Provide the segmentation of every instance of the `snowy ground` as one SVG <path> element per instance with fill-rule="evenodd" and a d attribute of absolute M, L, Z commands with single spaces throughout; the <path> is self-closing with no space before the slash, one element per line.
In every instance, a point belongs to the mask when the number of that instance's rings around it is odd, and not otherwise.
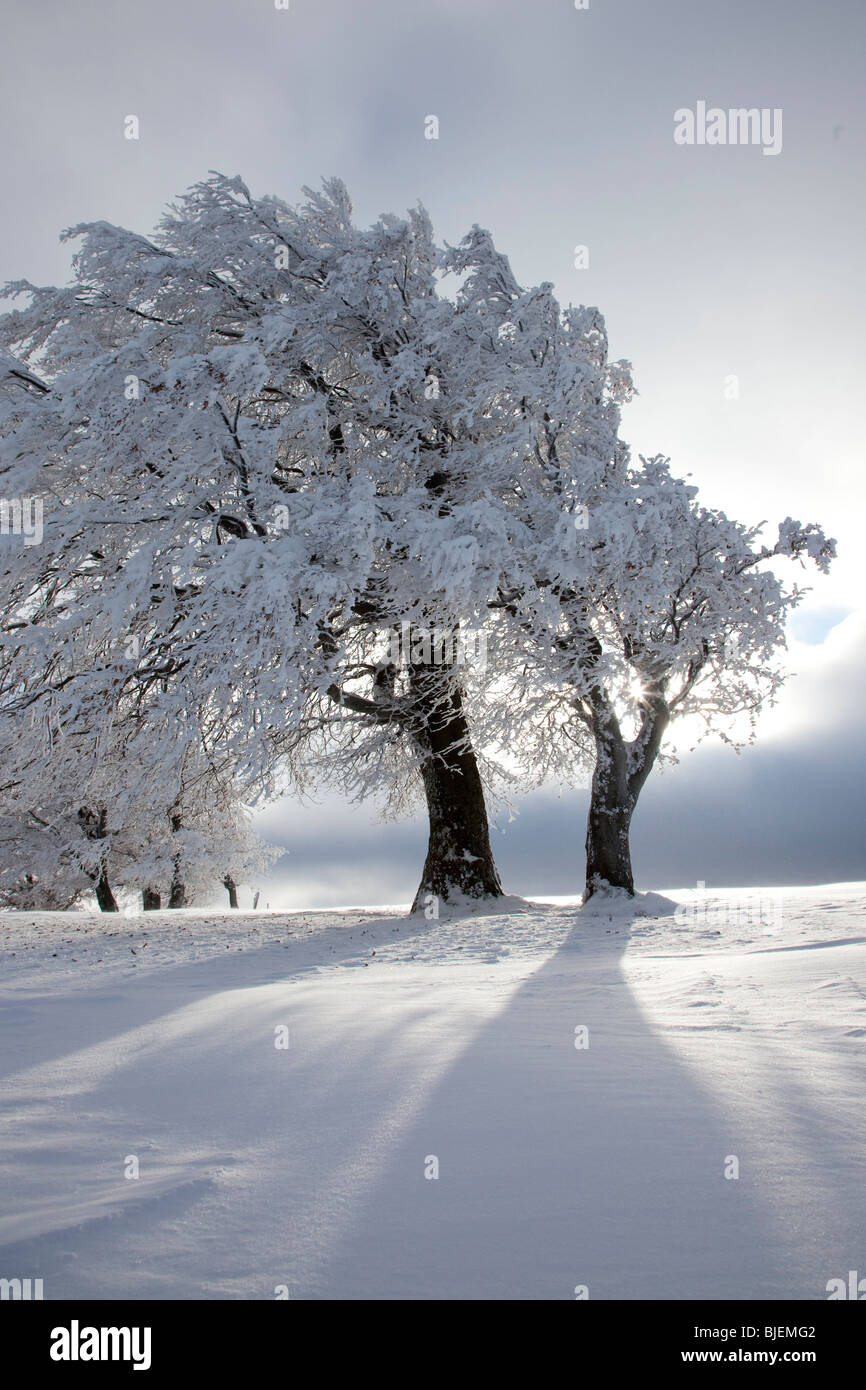
<path fill-rule="evenodd" d="M 185 912 L 109 918 L 90 913 L 0 916 L 0 1192 L 0 1277 L 43 1277 L 45 1298 L 273 1298 L 279 1285 L 293 1298 L 423 1298 L 570 1299 L 585 1285 L 591 1298 L 824 1299 L 828 1280 L 866 1269 L 863 1094 L 866 1053 L 866 883 L 823 888 L 646 895 L 630 909 L 509 901 L 501 914 L 424 922 L 393 911 L 292 914 Z"/>

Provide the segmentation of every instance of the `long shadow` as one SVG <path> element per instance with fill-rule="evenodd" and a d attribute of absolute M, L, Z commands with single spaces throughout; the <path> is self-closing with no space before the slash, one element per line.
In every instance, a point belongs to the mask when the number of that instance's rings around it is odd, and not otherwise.
<path fill-rule="evenodd" d="M 629 936 L 622 919 L 587 913 L 578 917 L 563 944 L 454 1063 L 400 1137 L 320 1275 L 308 1285 L 308 1297 L 370 1299 L 752 1299 L 825 1297 L 824 1282 L 832 1273 L 801 1253 L 806 1215 L 788 1232 L 766 1217 L 763 1186 L 775 1182 L 753 1159 L 751 1140 L 720 1109 L 718 1102 L 649 1025 L 622 972 L 622 952 Z M 737 1065 L 738 1035 L 726 1033 L 724 1047 Z M 588 1047 L 575 1047 L 575 1028 L 588 1028 Z M 740 1160 L 740 1178 L 725 1178 L 732 1157 Z"/>
<path fill-rule="evenodd" d="M 329 928 L 294 951 L 271 946 L 158 970 L 106 989 L 118 998 L 81 1027 L 81 997 L 67 1002 L 79 1014 L 78 1037 L 45 1039 L 23 1138 L 50 1181 L 31 1195 L 84 1181 L 83 1227 L 46 1220 L 43 1234 L 9 1243 L 2 1251 L 6 1275 L 45 1275 L 50 1297 L 272 1298 L 276 1284 L 287 1284 L 293 1298 L 569 1299 L 585 1286 L 590 1298 L 822 1298 L 826 1279 L 845 1269 L 818 1269 L 808 1211 L 787 1231 L 767 1215 L 766 1182 L 748 1124 L 732 1118 L 646 1019 L 622 970 L 629 919 L 573 910 L 564 940 L 535 972 L 494 962 L 516 939 L 500 922 L 466 922 L 466 955 L 477 959 L 470 975 L 454 952 L 455 925 L 356 914 L 357 929 Z M 389 970 L 327 970 L 329 964 L 359 966 L 361 955 L 396 937 L 432 940 L 448 957 L 447 969 L 393 962 Z M 748 1076 L 748 1036 L 723 1032 L 725 1055 Z M 141 1189 L 120 1179 L 125 1153 L 141 1154 Z M 273 1025 L 289 1021 L 294 1035 L 290 1052 L 274 1049 Z M 740 1179 L 724 1178 L 727 1156 L 740 1159 Z M 490 976 L 479 986 L 478 961 L 490 963 Z M 535 922 L 562 922 L 562 908 Z"/>
<path fill-rule="evenodd" d="M 68 1057 L 70 1032 L 76 1031 L 75 1048 L 109 1044 L 191 1002 L 197 996 L 284 982 L 352 961 L 372 946 L 385 944 L 398 935 L 401 940 L 424 939 L 437 925 L 422 918 L 358 911 L 344 914 L 347 923 L 320 928 L 303 935 L 296 917 L 270 919 L 275 933 L 290 930 L 296 939 L 276 945 L 267 940 L 224 955 L 211 953 L 179 965 L 171 961 L 139 971 L 133 969 L 121 976 L 113 968 L 107 979 L 94 969 L 93 983 L 66 993 L 61 978 L 58 993 L 36 987 L 0 1005 L 0 1025 L 11 1030 L 0 1049 L 0 1080 L 27 1068 Z M 244 914 L 226 920 L 230 946 L 236 944 L 229 928 L 243 921 Z M 88 1001 L 97 1006 L 90 1018 L 82 1017 L 82 1003 Z M 6 966 L 5 980 L 15 983 L 15 968 Z M 0 1109 L 10 1103 L 0 1094 Z"/>
<path fill-rule="evenodd" d="M 30 1024 L 5 1056 L 9 1068 L 0 1113 L 6 1143 L 0 1173 L 5 1199 L 2 1265 L 7 1277 L 45 1276 L 50 1297 L 270 1297 L 284 1263 L 269 1209 L 325 1210 L 331 1203 L 327 1174 L 352 1161 L 358 1144 L 357 1120 L 369 1150 L 383 1115 L 393 1114 L 392 1069 L 407 1056 L 408 1033 L 428 1030 L 438 1012 L 423 988 L 395 1019 L 384 1018 L 369 1035 L 369 986 L 378 984 L 362 959 L 385 942 L 419 942 L 436 930 L 435 922 L 357 913 L 344 926 L 325 928 L 285 949 L 272 945 L 160 968 L 60 998 L 33 993 L 13 1004 L 30 1012 Z M 365 1113 L 345 1119 L 353 1078 L 376 1075 L 381 1072 Z M 274 1029 L 291 1023 L 291 1051 L 276 1050 Z M 128 1153 L 140 1160 L 139 1180 L 124 1181 Z M 275 1274 L 261 1276 L 262 1248 L 273 1254 Z M 225 1220 L 233 1222 L 237 1245 L 225 1237 Z M 154 1231 L 167 1259 L 155 1258 Z M 329 1015 L 328 1003 L 339 995 L 339 1008 Z M 324 1008 L 320 981 L 328 981 Z"/>

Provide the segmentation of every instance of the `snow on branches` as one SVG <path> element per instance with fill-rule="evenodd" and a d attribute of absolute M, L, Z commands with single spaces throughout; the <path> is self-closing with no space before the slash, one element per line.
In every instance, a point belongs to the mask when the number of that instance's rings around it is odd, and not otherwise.
<path fill-rule="evenodd" d="M 75 227 L 74 284 L 57 290 L 15 281 L 4 290 L 20 304 L 0 320 L 0 463 L 5 497 L 41 499 L 41 544 L 3 544 L 0 720 L 21 733 L 3 797 L 29 857 L 34 816 L 50 825 L 60 854 L 97 885 L 109 859 L 117 882 L 189 882 L 208 837 L 219 846 L 210 874 L 235 878 L 245 802 L 330 776 L 352 793 L 424 791 L 431 841 L 419 893 L 482 897 L 501 892 L 489 842 L 482 776 L 501 753 L 531 781 L 589 760 L 604 768 L 623 744 L 613 798 L 630 810 L 672 718 L 696 712 L 717 728 L 737 709 L 755 711 L 776 686 L 770 662 L 796 597 L 761 563 L 783 555 L 826 567 L 833 550 L 817 526 L 784 521 L 774 548 L 697 500 L 660 457 L 633 464 L 619 435 L 620 409 L 632 393 L 629 363 L 609 361 L 603 318 L 595 308 L 560 309 L 549 284 L 523 289 L 487 232 L 475 226 L 458 247 L 439 246 L 422 208 L 357 229 L 345 187 L 330 179 L 295 208 L 275 198 L 255 199 L 240 179 L 213 174 L 175 201 L 150 238 L 99 221 Z M 484 661 L 469 664 L 454 656 L 467 632 L 484 634 Z M 626 745 L 619 722 L 631 715 L 635 733 Z"/>

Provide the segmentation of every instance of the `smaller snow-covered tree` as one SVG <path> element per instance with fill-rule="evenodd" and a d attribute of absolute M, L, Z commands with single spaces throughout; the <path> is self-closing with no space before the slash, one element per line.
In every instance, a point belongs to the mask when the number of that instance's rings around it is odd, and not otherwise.
<path fill-rule="evenodd" d="M 836 550 L 817 525 L 783 520 L 773 544 L 762 543 L 763 524 L 749 528 L 699 503 L 696 487 L 671 475 L 668 459 L 640 459 L 640 467 L 611 470 L 592 496 L 581 544 L 581 572 L 573 582 L 548 584 L 535 607 L 513 603 L 510 609 L 532 661 L 547 674 L 537 689 L 521 692 L 535 731 L 530 751 L 539 766 L 567 775 L 568 765 L 593 767 L 586 840 L 586 898 L 605 886 L 634 892 L 629 835 L 635 806 L 674 722 L 689 717 L 698 724 L 695 740 L 712 733 L 737 746 L 755 737 L 757 714 L 774 697 L 785 678 L 777 659 L 785 644 L 785 619 L 805 594 L 797 585 L 786 587 L 776 572 L 776 561 L 810 562 L 825 573 Z"/>
<path fill-rule="evenodd" d="M 11 659 L 4 665 L 5 682 L 0 683 L 0 732 L 9 750 L 0 787 L 0 891 L 9 903 L 71 903 L 93 891 L 102 911 L 117 911 L 116 890 L 142 892 L 146 907 L 157 907 L 165 895 L 168 905 L 178 907 L 222 880 L 228 863 L 240 874 L 261 869 L 275 856 L 252 831 L 243 788 L 233 772 L 231 752 L 221 740 L 222 722 L 191 703 L 184 710 L 152 708 L 146 698 L 123 697 L 115 707 L 86 695 L 65 707 L 63 722 L 55 728 L 50 700 L 31 700 L 31 680 L 26 667 Z M 107 683 L 112 673 L 112 656 L 90 648 L 86 627 L 81 629 L 75 666 L 55 665 L 54 678 L 63 689 L 78 669 L 103 664 Z"/>

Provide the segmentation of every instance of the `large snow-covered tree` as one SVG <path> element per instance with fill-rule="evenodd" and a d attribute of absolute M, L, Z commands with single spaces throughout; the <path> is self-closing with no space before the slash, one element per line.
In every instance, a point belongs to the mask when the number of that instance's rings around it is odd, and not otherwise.
<path fill-rule="evenodd" d="M 88 750 L 90 795 L 80 826 L 99 882 L 109 828 L 148 815 L 162 827 L 152 845 L 174 844 L 170 902 L 185 899 L 180 837 L 189 829 L 179 797 L 191 768 L 227 768 L 240 801 L 328 774 L 359 795 L 383 786 L 397 803 L 410 786 L 424 793 L 431 831 L 417 899 L 497 896 L 502 891 L 490 845 L 483 772 L 496 749 L 534 776 L 593 765 L 586 885 L 632 886 L 627 826 L 672 718 L 699 711 L 712 723 L 772 696 L 784 615 L 796 600 L 767 566 L 777 556 L 810 557 L 825 567 L 833 549 L 817 528 L 785 523 L 774 546 L 697 502 L 659 459 L 633 465 L 619 435 L 620 407 L 632 392 L 628 364 L 609 361 L 604 322 L 596 309 L 560 309 L 549 285 L 523 289 L 487 233 L 475 227 L 458 248 L 437 246 L 423 210 L 357 229 L 344 186 L 332 179 L 297 208 L 252 196 L 240 179 L 213 175 L 176 202 L 150 239 L 100 222 L 76 228 L 75 282 L 65 289 L 7 286 L 25 305 L 0 319 L 0 464 L 6 497 L 40 500 L 42 544 L 22 535 L 2 548 L 0 717 Z M 468 667 L 453 651 L 471 631 L 483 633 L 488 662 Z M 146 749 L 162 773 L 148 779 Z M 56 788 L 69 784 L 49 758 Z"/>
<path fill-rule="evenodd" d="M 98 730 L 123 703 L 160 729 L 192 701 L 217 723 L 242 783 L 272 788 L 279 753 L 336 724 L 352 765 L 420 778 L 430 818 L 430 843 L 418 894 L 492 896 L 502 891 L 492 854 L 476 742 L 486 743 L 486 700 L 467 706 L 467 668 L 413 644 L 415 632 L 455 636 L 485 623 L 522 520 L 511 505 L 521 471 L 550 434 L 550 399 L 563 405 L 573 468 L 588 468 L 599 398 L 597 371 L 581 332 L 567 335 L 556 354 L 542 340 L 553 325 L 549 289 L 522 291 L 488 235 L 476 228 L 458 249 L 436 247 L 425 213 L 383 218 L 367 232 L 354 228 L 344 187 L 333 180 L 296 210 L 274 199 L 254 200 L 240 180 L 213 176 L 178 200 L 150 239 L 101 223 L 72 229 L 82 239 L 71 288 L 42 290 L 22 281 L 6 288 L 27 303 L 0 324 L 16 405 L 2 428 L 6 489 L 45 498 L 44 548 L 20 547 L 6 577 L 4 646 L 13 698 L 10 711 L 50 705 L 59 723 L 88 715 Z M 409 624 L 409 656 L 393 660 L 393 641 Z M 446 275 L 457 277 L 456 295 L 441 292 Z"/>

